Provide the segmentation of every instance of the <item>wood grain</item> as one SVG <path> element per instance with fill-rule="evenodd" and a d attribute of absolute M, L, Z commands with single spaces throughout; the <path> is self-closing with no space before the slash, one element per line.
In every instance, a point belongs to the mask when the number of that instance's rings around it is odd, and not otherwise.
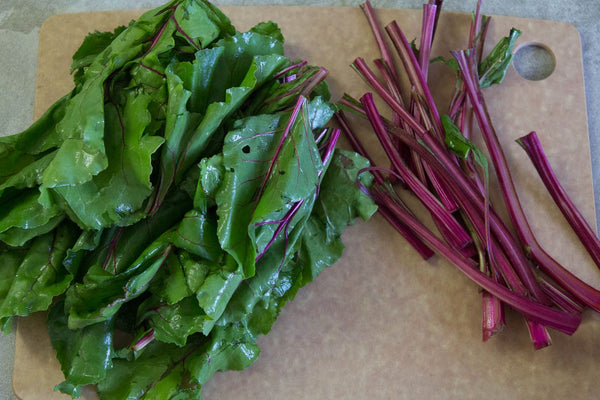
<path fill-rule="evenodd" d="M 600 393 L 598 339 L 599 317 L 588 312 L 580 329 L 571 338 L 553 331 L 554 346 L 534 352 L 521 317 L 509 312 L 507 330 L 486 343 L 481 343 L 481 301 L 477 288 L 443 259 L 424 262 L 378 216 L 367 223 L 361 222 L 345 233 L 346 252 L 342 260 L 301 291 L 285 309 L 269 335 L 259 339 L 263 351 L 258 361 L 244 372 L 218 373 L 204 388 L 205 399 L 289 399 L 293 400 L 312 399 L 589 399 Z M 563 184 L 589 221 L 595 221 L 580 43 L 576 29 L 566 23 L 494 16 L 489 35 L 490 43 L 499 40 L 513 25 L 524 32 L 518 44 L 543 43 L 551 48 L 558 65 L 550 78 L 535 82 L 523 80 L 511 67 L 503 86 L 487 91 L 491 114 L 506 150 L 522 200 L 541 243 L 575 273 L 600 288 L 600 274 L 587 257 L 548 196 L 521 149 L 513 140 L 536 129 Z M 279 23 L 287 40 L 286 49 L 291 58 L 300 57 L 328 68 L 334 99 L 345 91 L 357 96 L 367 89 L 348 66 L 357 55 L 371 61 L 376 55 L 369 29 L 359 8 L 293 7 L 269 7 L 223 7 L 240 31 L 268 18 Z M 71 87 L 70 57 L 88 31 L 111 29 L 141 14 L 139 10 L 53 16 L 47 20 L 40 32 L 38 77 L 35 109 L 36 117 Z M 13 386 L 18 397 L 25 400 L 67 398 L 51 391 L 63 379 L 47 337 L 43 313 L 18 322 Z M 440 22 L 435 53 L 447 55 L 449 49 L 464 47 L 469 15 L 445 14 Z M 396 18 L 410 39 L 418 36 L 420 10 L 378 10 L 384 24 Z M 432 65 L 432 79 L 441 95 L 449 92 L 450 75 L 438 65 Z M 91 390 L 83 398 L 96 398 Z"/>

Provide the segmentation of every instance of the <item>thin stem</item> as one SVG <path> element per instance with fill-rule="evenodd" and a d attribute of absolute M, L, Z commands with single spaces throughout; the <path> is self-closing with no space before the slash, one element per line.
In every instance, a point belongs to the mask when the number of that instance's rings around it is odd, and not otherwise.
<path fill-rule="evenodd" d="M 300 96 L 309 97 L 311 92 L 315 89 L 316 86 L 326 79 L 329 73 L 327 69 L 323 67 L 319 67 L 316 73 L 307 80 L 300 93 Z"/>
<path fill-rule="evenodd" d="M 436 221 L 444 231 L 444 235 L 458 248 L 464 247 L 471 242 L 471 238 L 462 226 L 457 222 L 452 214 L 448 212 L 440 202 L 414 174 L 405 164 L 394 146 L 390 136 L 387 131 L 376 107 L 371 93 L 367 93 L 360 98 L 365 111 L 378 138 L 388 157 L 395 169 L 417 197 L 422 201 L 424 206 L 428 209 Z"/>
<path fill-rule="evenodd" d="M 552 198 L 582 243 L 597 266 L 600 268 L 600 242 L 594 230 L 587 222 L 582 214 L 575 205 L 559 181 L 548 160 L 536 132 L 532 132 L 527 135 L 520 138 L 517 141 L 528 155 Z"/>
<path fill-rule="evenodd" d="M 471 280 L 531 320 L 569 335 L 573 334 L 581 323 L 581 315 L 568 313 L 534 302 L 509 290 L 478 270 L 477 265 L 473 260 L 467 259 L 438 238 L 405 209 L 389 201 L 386 196 L 381 196 L 380 192 L 374 191 L 377 199 L 387 204 L 397 218 L 410 228 L 426 243 L 435 251 L 452 263 Z"/>
<path fill-rule="evenodd" d="M 352 65 L 365 80 L 388 105 L 394 112 L 398 113 L 411 129 L 413 129 L 418 135 L 427 134 L 427 130 L 422 125 L 381 83 L 377 78 L 373 72 L 367 65 L 365 61 L 360 57 L 355 59 Z"/>
<path fill-rule="evenodd" d="M 287 228 L 294 217 L 302 206 L 305 200 L 302 200 L 295 203 L 288 211 L 282 220 L 273 222 L 278 224 L 278 225 L 270 240 L 260 253 L 255 257 L 255 263 L 262 258 L 277 238 L 282 231 Z"/>
<path fill-rule="evenodd" d="M 434 36 L 435 38 L 435 32 L 436 32 L 440 14 L 442 9 L 443 0 L 429 0 L 429 4 L 435 5 L 436 7 L 436 13 L 434 23 L 432 39 L 432 41 Z"/>
<path fill-rule="evenodd" d="M 483 97 L 480 92 L 478 82 L 473 76 L 469 68 L 465 51 L 454 51 L 452 53 L 458 62 L 462 77 L 466 85 L 467 93 L 473 107 L 475 116 L 481 131 L 497 175 L 503 197 L 511 220 L 514 225 L 519 238 L 526 248 L 530 257 L 535 260 L 542 270 L 563 287 L 579 298 L 592 309 L 600 312 L 600 292 L 584 282 L 562 266 L 543 249 L 537 241 L 529 224 L 522 207 L 503 151 L 490 119 Z"/>
<path fill-rule="evenodd" d="M 467 208 L 470 201 L 476 209 L 484 210 L 485 200 L 480 193 L 473 185 L 472 181 L 468 180 L 462 173 L 439 143 L 428 135 L 421 137 L 427 148 L 423 146 L 415 139 L 407 135 L 400 135 L 401 139 L 409 146 L 417 150 L 422 158 L 427 161 L 430 166 L 435 169 L 446 182 L 448 187 L 455 193 L 455 199 L 462 208 Z M 530 266 L 519 245 L 504 223 L 490 207 L 489 221 L 491 230 L 501 244 L 523 282 L 532 295 L 542 303 L 546 303 L 545 296 L 539 287 Z"/>
<path fill-rule="evenodd" d="M 131 346 L 132 351 L 137 351 L 141 350 L 153 341 L 155 337 L 154 336 L 154 330 L 150 330 L 145 334 Z"/>
<path fill-rule="evenodd" d="M 333 129 L 333 130 L 328 140 L 327 146 L 322 156 L 322 164 L 327 165 L 331 159 L 335 150 L 336 145 L 340 135 L 340 129 Z M 319 178 L 323 172 L 319 171 Z"/>
<path fill-rule="evenodd" d="M 431 258 L 435 253 L 417 236 L 416 236 L 412 230 L 396 218 L 392 212 L 384 205 L 380 204 L 378 207 L 378 211 L 388 222 L 421 256 L 425 260 Z"/>
<path fill-rule="evenodd" d="M 410 45 L 397 22 L 396 20 L 386 26 L 386 30 L 399 54 L 411 83 L 415 87 L 416 93 L 424 98 L 432 117 L 435 135 L 441 140 L 443 139 L 443 131 L 439 114 L 431 93 L 427 85 L 425 77 L 422 72 Z"/>
<path fill-rule="evenodd" d="M 430 63 L 431 48 L 433 40 L 437 11 L 437 6 L 430 4 L 423 4 L 423 18 L 419 49 L 419 57 L 418 62 L 425 80 L 427 81 L 429 65 Z"/>
<path fill-rule="evenodd" d="M 404 237 L 422 257 L 424 259 L 428 259 L 434 254 L 432 250 L 419 239 L 410 229 L 400 222 L 396 220 L 390 212 L 384 207 L 379 207 L 378 211 L 397 231 L 400 235 Z M 354 150 L 359 154 L 369 160 L 370 165 L 375 165 L 364 148 L 354 132 L 351 128 L 346 119 L 342 111 L 338 111 L 335 116 L 341 128 L 341 130 L 349 140 Z M 370 170 L 374 177 L 376 184 L 381 185 L 385 185 L 385 179 L 380 170 Z"/>
<path fill-rule="evenodd" d="M 582 313 L 585 307 L 580 301 L 565 291 L 558 287 L 552 282 L 545 279 L 540 280 L 540 285 L 542 289 L 552 300 L 557 306 L 565 311 L 573 313 Z"/>
<path fill-rule="evenodd" d="M 308 62 L 304 60 L 295 64 L 289 65 L 290 66 L 284 68 L 277 73 L 273 76 L 273 79 L 277 79 L 289 72 L 295 69 L 300 68 L 308 64 Z"/>
<path fill-rule="evenodd" d="M 387 104 L 393 111 L 399 115 L 406 124 L 408 128 L 412 129 L 416 135 L 420 136 L 429 134 L 427 129 L 405 108 L 403 104 L 399 101 L 382 85 L 373 72 L 362 58 L 357 57 L 352 65 L 355 69 Z M 434 174 L 430 174 L 429 178 L 435 188 L 437 193 L 445 207 L 448 211 L 452 211 L 456 210 L 456 203 L 452 201 L 441 184 L 439 184 L 439 178 Z"/>
<path fill-rule="evenodd" d="M 388 45 L 385 40 L 373 8 L 368 0 L 360 6 L 364 13 L 373 33 L 383 61 L 386 65 L 392 78 L 393 87 L 399 87 L 399 80 L 396 67 Z"/>
<path fill-rule="evenodd" d="M 350 142 L 352 149 L 360 155 L 368 160 L 370 165 L 375 165 L 372 159 L 362 144 L 358 139 L 356 134 L 351 128 L 343 112 L 339 110 L 335 115 L 336 119 L 338 122 L 342 131 Z M 377 184 L 382 185 L 384 184 L 385 180 L 382 174 L 378 171 L 374 171 L 373 175 Z"/>

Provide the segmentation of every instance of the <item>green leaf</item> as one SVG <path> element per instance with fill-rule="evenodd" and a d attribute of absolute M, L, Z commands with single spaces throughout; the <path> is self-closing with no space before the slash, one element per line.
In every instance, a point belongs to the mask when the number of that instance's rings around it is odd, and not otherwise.
<path fill-rule="evenodd" d="M 106 124 L 105 147 L 109 164 L 106 169 L 85 183 L 74 186 L 61 186 L 53 189 L 67 205 L 69 214 L 84 229 L 100 229 L 115 225 L 129 225 L 140 219 L 143 215 L 142 205 L 153 189 L 149 178 L 152 172 L 152 155 L 163 142 L 163 138 L 156 136 L 144 136 L 143 133 L 152 118 L 147 110 L 151 97 L 129 91 L 123 109 L 112 103 L 107 105 L 105 110 Z"/>
<path fill-rule="evenodd" d="M 221 39 L 216 45 L 224 48 L 224 56 L 219 68 L 215 72 L 215 93 L 224 93 L 227 88 L 240 86 L 253 87 L 271 77 L 283 64 L 277 64 L 274 69 L 272 64 L 273 60 L 277 63 L 285 59 L 284 64 L 288 62 L 283 55 L 283 43 L 274 32 L 265 32 L 258 29 L 256 31 L 238 32 L 232 36 Z M 249 85 L 243 83 L 252 81 L 256 83 Z M 248 74 L 252 69 L 254 73 Z"/>
<path fill-rule="evenodd" d="M 267 166 L 259 162 L 250 162 L 250 160 L 268 160 L 272 157 L 275 147 L 273 136 L 278 128 L 281 115 L 262 115 L 244 120 L 237 129 L 229 133 L 224 144 L 223 155 L 223 168 L 225 172 L 221 183 L 214 197 L 218 205 L 217 213 L 219 217 L 218 234 L 222 248 L 234 257 L 238 264 L 244 266 L 246 276 L 252 276 L 256 251 L 248 236 L 248 227 L 251 220 L 255 202 L 254 196 L 260 185 L 260 178 L 265 172 Z M 252 146 L 248 145 L 248 153 L 244 153 L 245 140 L 252 138 Z M 244 168 L 237 167 L 244 164 Z M 265 134 L 257 135 L 256 132 Z"/>
<path fill-rule="evenodd" d="M 442 123 L 445 133 L 445 142 L 447 147 L 456 155 L 461 158 L 466 160 L 471 153 L 475 162 L 483 169 L 486 182 L 489 180 L 489 164 L 487 158 L 480 149 L 477 148 L 474 143 L 467 139 L 453 122 L 448 115 L 444 114 L 442 117 Z"/>
<path fill-rule="evenodd" d="M 167 84 L 168 96 L 164 137 L 165 141 L 161 154 L 160 180 L 153 194 L 153 211 L 161 204 L 171 187 L 175 183 L 181 157 L 186 153 L 189 141 L 194 128 L 199 124 L 200 114 L 190 113 L 187 109 L 187 104 L 195 88 L 191 86 L 193 72 L 191 63 L 171 63 L 165 71 Z M 183 75 L 184 79 L 179 74 Z"/>
<path fill-rule="evenodd" d="M 208 147 L 211 142 L 216 139 L 212 137 L 222 126 L 224 120 L 229 117 L 242 106 L 245 100 L 249 98 L 255 89 L 271 77 L 273 73 L 281 68 L 287 63 L 287 59 L 278 55 L 268 55 L 262 56 L 258 55 L 253 60 L 248 68 L 246 74 L 237 87 L 226 87 L 224 100 L 210 103 L 203 118 L 191 135 L 185 156 L 180 162 L 181 171 L 185 171 L 192 165 L 198 162 L 198 158 Z M 231 57 L 239 56 L 233 64 L 237 66 L 245 64 L 243 55 L 232 54 Z M 215 77 L 215 82 L 230 81 L 230 76 L 221 77 Z M 223 74 L 227 67 L 219 69 L 219 75 Z M 236 70 L 228 72 L 236 75 Z"/>
<path fill-rule="evenodd" d="M 193 69 L 187 73 L 177 73 L 181 78 L 186 80 L 185 87 L 191 91 L 191 98 L 189 106 L 190 111 L 198 113 L 204 114 L 208 105 L 213 102 L 224 100 L 224 89 L 218 90 L 215 87 L 222 87 L 220 82 L 215 77 L 219 68 L 223 63 L 222 59 L 225 53 L 225 48 L 220 46 L 204 49 L 196 52 L 193 64 L 186 63 L 181 65 L 190 65 Z"/>
<path fill-rule="evenodd" d="M 33 240 L 15 274 L 9 290 L 0 307 L 0 318 L 15 316 L 25 316 L 37 311 L 47 310 L 54 298 L 66 291 L 73 277 L 63 268 L 62 263 L 66 255 L 67 249 L 71 247 L 75 241 L 77 233 L 71 225 L 64 223 L 52 232 L 48 233 Z"/>
<path fill-rule="evenodd" d="M 250 32 L 258 33 L 264 36 L 267 36 L 272 38 L 276 41 L 282 44 L 284 43 L 284 38 L 282 33 L 278 26 L 275 22 L 271 21 L 261 22 L 256 25 L 250 29 Z"/>
<path fill-rule="evenodd" d="M 81 398 L 82 393 L 81 392 L 81 387 L 77 385 L 73 385 L 73 384 L 67 381 L 63 381 L 55 386 L 54 390 L 70 396 L 75 399 Z"/>
<path fill-rule="evenodd" d="M 162 154 L 162 167 L 160 184 L 155 193 L 155 205 L 159 205 L 173 183 L 180 182 L 184 173 L 193 165 L 199 162 L 199 158 L 208 150 L 211 143 L 220 143 L 222 139 L 213 137 L 221 131 L 229 117 L 241 107 L 246 99 L 276 72 L 289 61 L 280 54 L 284 53 L 280 43 L 270 37 L 255 33 L 238 34 L 219 41 L 214 48 L 202 50 L 196 53 L 194 62 L 173 64 L 167 68 L 167 80 L 169 84 L 169 97 L 167 121 L 165 136 L 166 144 Z"/>
<path fill-rule="evenodd" d="M 178 392 L 168 399 L 171 400 L 202 400 L 201 391 L 201 389 L 183 389 Z"/>
<path fill-rule="evenodd" d="M 216 215 L 211 215 L 195 210 L 190 210 L 184 217 L 178 227 L 173 236 L 173 243 L 174 245 L 208 261 L 217 261 L 221 257 L 223 252 L 220 246 L 217 234 L 217 224 Z"/>
<path fill-rule="evenodd" d="M 218 154 L 210 158 L 205 158 L 199 163 L 200 175 L 198 180 L 194 198 L 194 209 L 206 212 L 211 207 L 216 205 L 214 198 L 218 189 L 222 182 L 225 172 L 222 154 Z"/>
<path fill-rule="evenodd" d="M 216 371 L 239 370 L 244 369 L 253 363 L 258 357 L 260 350 L 253 337 L 249 335 L 247 330 L 242 327 L 232 325 L 225 327 L 215 327 L 212 332 L 210 338 L 204 346 L 199 350 L 193 353 L 186 361 L 186 368 L 191 375 L 192 379 L 203 385 Z"/>
<path fill-rule="evenodd" d="M 33 226 L 30 228 L 12 227 L 4 232 L 0 233 L 0 240 L 9 245 L 17 247 L 25 245 L 29 241 L 34 238 L 40 236 L 53 230 L 63 221 L 64 217 L 63 215 L 58 215 L 49 219 L 47 223 L 37 226 Z"/>
<path fill-rule="evenodd" d="M 205 0 L 195 0 L 195 6 L 200 7 L 209 18 L 212 23 L 213 24 L 218 27 L 221 32 L 221 36 L 229 36 L 235 34 L 235 28 L 231 24 L 230 20 L 219 8 L 214 5 L 209 1 Z M 198 14 L 200 18 L 204 18 L 204 14 Z M 205 46 L 211 43 L 202 42 Z"/>
<path fill-rule="evenodd" d="M 187 252 L 180 252 L 178 256 L 181 267 L 182 266 L 188 289 L 193 293 L 197 293 L 200 289 L 206 279 L 212 264 L 204 261 L 195 259 Z"/>
<path fill-rule="evenodd" d="M 219 37 L 220 31 L 220 27 L 212 20 L 211 15 L 207 14 L 206 9 L 206 5 L 200 1 L 189 1 L 181 3 L 174 13 L 174 19 L 178 26 L 178 35 L 188 42 L 194 47 L 199 49 L 207 47 L 212 42 Z"/>
<path fill-rule="evenodd" d="M 258 261 L 256 273 L 252 278 L 246 280 L 236 291 L 229 302 L 225 311 L 217 323 L 220 327 L 235 326 L 244 326 L 249 336 L 255 338 L 260 334 L 267 334 L 271 328 L 285 302 L 292 299 L 297 291 L 303 284 L 300 278 L 302 268 L 293 257 L 285 264 L 281 264 L 281 255 L 270 252 Z"/>
<path fill-rule="evenodd" d="M 21 264 L 27 253 L 27 248 L 14 248 L 0 244 L 0 263 L 2 264 L 2 268 L 0 268 L 0 302 L 4 301 L 11 287 L 15 277 L 15 274 Z"/>
<path fill-rule="evenodd" d="M 21 157 L 25 154 L 30 155 L 36 155 L 41 154 L 60 145 L 62 141 L 56 130 L 56 124 L 64 117 L 66 107 L 72 96 L 71 92 L 58 100 L 44 112 L 45 113 L 28 128 L 20 133 L 13 135 L 0 137 L 0 160 L 3 172 L 6 173 L 7 169 L 4 160 L 10 153 L 14 153 Z"/>
<path fill-rule="evenodd" d="M 186 387 L 185 382 L 182 378 L 183 367 L 182 363 L 186 356 L 197 344 L 180 347 L 156 341 L 149 344 L 138 358 L 129 360 L 120 358 L 113 360 L 113 368 L 107 371 L 107 377 L 98 384 L 98 392 L 101 398 L 114 400 L 145 399 L 167 399 Z"/>
<path fill-rule="evenodd" d="M 0 239 L 5 240 L 5 238 L 1 235 L 14 228 L 19 228 L 23 230 L 33 230 L 41 227 L 43 231 L 38 234 L 46 233 L 53 228 L 56 224 L 46 229 L 48 223 L 57 218 L 62 218 L 61 212 L 56 208 L 47 208 L 43 206 L 38 202 L 39 192 L 33 188 L 28 190 L 22 191 L 20 195 L 14 198 L 7 200 L 0 211 Z M 14 246 L 20 246 L 24 244 L 24 243 L 8 243 Z"/>
<path fill-rule="evenodd" d="M 15 317 L 7 317 L 3 318 L 0 318 L 0 330 L 1 330 L 3 334 L 7 335 L 13 332 L 13 323 L 15 319 Z"/>
<path fill-rule="evenodd" d="M 154 399 L 158 400 L 163 399 L 170 399 L 179 392 L 178 389 L 179 388 L 183 378 L 183 365 L 179 365 L 170 370 L 167 370 L 166 375 L 162 377 L 157 383 L 149 387 L 149 390 L 142 396 L 147 399 Z"/>
<path fill-rule="evenodd" d="M 149 105 L 150 112 L 154 117 L 152 124 L 153 128 L 148 130 L 148 134 L 156 134 L 160 126 L 164 123 L 163 110 L 163 106 L 167 101 L 167 91 L 165 85 L 166 78 L 165 75 L 165 66 L 156 51 L 152 51 L 143 57 L 140 63 L 132 63 L 130 71 L 131 81 L 128 88 L 140 90 L 145 94 L 151 97 L 152 101 Z"/>
<path fill-rule="evenodd" d="M 8 188 L 22 189 L 38 187 L 41 184 L 43 172 L 56 155 L 55 151 L 38 158 L 29 156 L 16 152 L 12 153 L 10 157 L 2 158 L 3 163 L 12 163 L 11 167 L 2 168 L 0 165 L 1 170 L 9 176 L 0 186 L 0 195 Z"/>
<path fill-rule="evenodd" d="M 183 260 L 189 259 L 188 253 L 184 251 L 180 251 L 177 255 L 173 253 L 169 255 L 164 265 L 158 272 L 156 277 L 151 284 L 149 291 L 156 295 L 160 300 L 168 305 L 172 305 L 180 301 L 184 298 L 194 293 L 189 287 L 186 279 Z"/>
<path fill-rule="evenodd" d="M 138 57 L 144 50 L 146 43 L 151 42 L 155 34 L 169 18 L 168 10 L 170 6 L 166 5 L 161 8 L 145 13 L 119 35 L 119 40 L 115 40 L 93 59 L 92 63 L 86 68 L 78 92 L 70 98 L 65 108 L 64 116 L 57 125 L 58 136 L 64 141 L 58 151 L 56 156 L 45 171 L 43 177 L 43 188 L 77 185 L 90 181 L 93 177 L 108 167 L 108 159 L 104 142 L 105 120 L 105 88 L 112 75 L 120 71 L 125 65 Z"/>
<path fill-rule="evenodd" d="M 440 62 L 446 65 L 458 75 L 460 74 L 458 63 L 455 58 L 451 58 L 445 59 L 445 58 L 441 56 L 431 60 L 431 62 Z"/>
<path fill-rule="evenodd" d="M 95 31 L 87 35 L 78 49 L 73 55 L 73 61 L 71 67 L 71 72 L 89 65 L 93 62 L 97 55 L 103 51 L 114 41 L 117 36 L 123 32 L 126 28 L 125 26 L 116 27 L 113 32 L 103 32 Z"/>
<path fill-rule="evenodd" d="M 163 234 L 173 228 L 176 221 L 180 221 L 186 211 L 191 208 L 191 200 L 187 194 L 179 191 L 173 191 L 166 200 L 163 207 L 155 214 L 127 227 L 120 227 L 116 226 L 99 232 L 90 231 L 91 237 L 83 238 L 85 242 L 80 244 L 82 248 L 74 249 L 82 253 L 78 256 L 86 256 L 86 267 L 96 266 L 105 269 L 112 274 L 116 275 L 124 271 L 131 266 L 144 250 Z M 94 235 L 100 235 L 97 239 Z"/>
<path fill-rule="evenodd" d="M 74 245 L 68 250 L 64 260 L 63 261 L 63 265 L 69 273 L 76 276 L 82 261 L 87 252 L 89 252 L 97 248 L 100 242 L 102 235 L 102 231 L 94 231 L 91 230 L 87 231 L 82 231 Z"/>
<path fill-rule="evenodd" d="M 320 124 L 313 123 L 322 120 L 320 113 L 328 115 L 331 107 L 317 99 L 310 103 L 304 102 L 296 120 L 288 121 L 287 117 L 270 138 L 277 147 L 273 153 L 267 154 L 256 151 L 258 143 L 254 144 L 252 138 L 240 144 L 250 146 L 250 151 L 247 156 L 235 162 L 239 165 L 250 164 L 254 160 L 271 160 L 269 164 L 262 166 L 263 170 L 256 176 L 265 176 L 257 182 L 257 190 L 261 190 L 261 196 L 256 201 L 248 229 L 248 234 L 258 254 L 262 254 L 275 236 L 283 246 L 280 254 L 282 262 L 289 254 L 284 248 L 294 243 L 302 228 L 302 223 L 309 215 L 314 203 L 321 176 L 325 168 L 322 163 L 320 154 L 313 135 L 313 129 L 321 128 Z M 300 202 L 301 204 L 292 218 L 286 221 L 289 212 L 293 207 L 297 207 Z M 283 123 L 290 124 L 289 133 L 284 139 L 285 129 Z M 284 221 L 285 228 L 278 233 L 281 224 L 276 221 Z M 238 154 L 244 154 L 244 148 L 237 147 Z"/>
<path fill-rule="evenodd" d="M 322 182 L 318 200 L 302 231 L 301 240 L 291 244 L 288 250 L 294 256 L 285 263 L 281 264 L 281 254 L 277 252 L 268 252 L 257 263 L 256 274 L 240 285 L 229 302 L 226 309 L 211 333 L 208 350 L 193 355 L 189 367 L 192 375 L 201 385 L 217 370 L 244 368 L 252 362 L 256 351 L 255 342 L 257 336 L 269 332 L 283 306 L 295 296 L 300 287 L 309 282 L 325 268 L 338 260 L 343 248 L 340 237 L 346 226 L 352 223 L 358 215 L 368 219 L 376 210 L 375 204 L 355 185 L 360 170 L 368 166 L 368 161 L 353 153 L 338 150 L 334 155 Z M 368 187 L 372 178 L 369 174 L 362 174 L 361 178 L 364 185 Z M 243 346 L 241 350 L 250 351 L 250 357 L 241 357 L 239 346 Z M 213 357 L 221 356 L 224 352 L 230 359 L 215 361 Z M 234 336 L 223 339 L 225 332 Z M 330 214 L 335 208 L 340 210 Z"/>
<path fill-rule="evenodd" d="M 320 194 L 311 217 L 308 221 L 302 235 L 302 243 L 299 253 L 299 263 L 304 266 L 303 279 L 305 284 L 313 280 L 324 268 L 337 262 L 341 256 L 344 246 L 341 240 L 341 236 L 347 226 L 351 225 L 357 217 L 367 220 L 376 212 L 377 207 L 373 202 L 356 184 L 359 178 L 363 186 L 368 187 L 372 184 L 372 175 L 360 172 L 369 166 L 368 161 L 355 153 L 337 149 L 322 181 Z"/>
<path fill-rule="evenodd" d="M 221 316 L 227 305 L 231 297 L 242 281 L 242 272 L 232 257 L 226 257 L 225 261 L 221 264 L 213 265 L 196 294 L 196 298 L 198 303 L 205 313 L 215 321 Z"/>
<path fill-rule="evenodd" d="M 514 47 L 517 39 L 521 34 L 522 32 L 512 27 L 508 36 L 501 39 L 492 50 L 481 62 L 479 66 L 479 78 L 481 88 L 485 88 L 495 84 L 501 83 L 512 60 Z"/>
<path fill-rule="evenodd" d="M 112 367 L 113 347 L 113 324 L 111 319 L 97 324 L 91 325 L 78 330 L 71 330 L 68 326 L 67 316 L 64 312 L 64 301 L 59 301 L 51 307 L 48 315 L 47 324 L 50 339 L 55 350 L 66 380 L 62 387 L 64 389 L 66 385 L 80 386 L 100 382 L 106 375 L 106 371 Z"/>
<path fill-rule="evenodd" d="M 90 266 L 81 283 L 76 283 L 69 288 L 66 299 L 66 309 L 69 313 L 69 323 L 71 328 L 78 328 L 105 320 L 116 314 L 122 305 L 136 298 L 144 292 L 172 250 L 173 221 L 181 220 L 185 210 L 191 208 L 191 200 L 182 192 L 175 192 L 167 200 L 157 214 L 130 227 L 112 229 L 103 236 L 97 248 L 88 257 Z"/>
<path fill-rule="evenodd" d="M 273 237 L 277 235 L 280 243 L 291 245 L 297 236 L 294 232 L 294 226 L 304 219 L 310 211 L 323 168 L 311 127 L 311 121 L 319 121 L 318 113 L 322 112 L 327 115 L 330 108 L 318 100 L 298 108 L 299 114 L 291 120 L 291 114 L 273 115 L 263 115 L 242 120 L 227 136 L 223 148 L 223 165 L 225 173 L 215 197 L 218 206 L 219 224 L 218 233 L 222 248 L 234 257 L 244 269 L 245 278 L 254 274 L 254 258 L 272 243 Z M 285 232 L 280 229 L 280 223 L 298 202 L 302 202 L 294 217 L 287 222 Z M 279 253 L 284 262 L 285 251 Z"/>
<path fill-rule="evenodd" d="M 195 296 L 189 296 L 174 304 L 163 304 L 160 298 L 156 297 L 150 297 L 141 305 L 138 311 L 138 321 L 143 322 L 153 330 L 155 339 L 167 343 L 172 343 L 178 346 L 184 346 L 187 342 L 188 336 L 192 335 L 199 332 L 204 332 L 208 333 L 214 324 L 214 320 L 205 314 L 198 304 Z"/>
<path fill-rule="evenodd" d="M 144 292 L 170 253 L 171 246 L 163 236 L 148 247 L 128 269 L 117 275 L 112 275 L 98 266 L 91 267 L 82 283 L 77 283 L 71 286 L 67 292 L 65 308 L 69 314 L 69 329 L 76 329 L 107 320 L 117 313 L 123 304 L 136 298 Z"/>

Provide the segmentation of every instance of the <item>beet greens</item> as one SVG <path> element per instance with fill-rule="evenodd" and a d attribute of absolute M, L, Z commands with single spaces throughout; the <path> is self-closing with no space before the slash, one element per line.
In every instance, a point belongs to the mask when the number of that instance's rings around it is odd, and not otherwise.
<path fill-rule="evenodd" d="M 423 20 L 419 43 L 409 43 L 398 22 L 393 21 L 385 27 L 388 37 L 384 38 L 375 11 L 367 0 L 361 7 L 372 30 L 381 58 L 374 61 L 374 70 L 359 56 L 351 65 L 391 111 L 392 117 L 386 119 L 377 107 L 372 93 L 365 93 L 358 101 L 347 94 L 340 100 L 341 111 L 335 116 L 355 151 L 369 159 L 374 166 L 368 169 L 375 179 L 371 189 L 362 187 L 375 201 L 382 216 L 427 260 L 434 252 L 442 255 L 482 288 L 483 341 L 502 330 L 505 326 L 503 306 L 508 305 L 523 315 L 535 349 L 539 349 L 552 344 L 547 327 L 571 335 L 580 324 L 584 306 L 599 311 L 600 292 L 575 276 L 550 256 L 538 243 L 528 223 L 501 146 L 487 109 L 482 89 L 501 83 L 512 60 L 513 48 L 521 32 L 514 28 L 485 57 L 482 50 L 491 18 L 480 14 L 480 0 L 472 17 L 468 40 L 468 49 L 453 51 L 451 59 L 436 58 L 456 72 L 455 92 L 445 113 L 437 107 L 427 83 L 431 50 L 442 2 L 430 1 L 423 7 Z M 532 160 L 548 189 L 596 263 L 598 263 L 599 241 L 558 182 L 534 133 L 518 140 Z M 384 151 L 390 166 L 375 167 L 380 162 L 370 157 L 346 114 L 352 114 L 367 120 Z M 430 214 L 439 234 L 435 234 L 420 221 L 404 202 L 405 192 L 411 192 Z M 497 176 L 510 220 L 502 220 L 490 200 L 489 179 L 491 172 Z M 475 146 L 471 138 L 477 128 L 481 132 L 488 156 Z M 408 88 L 400 87 L 401 71 L 396 65 L 401 65 L 409 84 Z M 392 43 L 396 53 L 394 58 L 388 42 Z"/>
<path fill-rule="evenodd" d="M 14 318 L 48 310 L 48 331 L 65 379 L 56 389 L 77 398 L 83 385 L 93 384 L 103 399 L 200 399 L 202 386 L 216 371 L 244 369 L 260 355 L 256 337 L 269 332 L 281 309 L 306 284 L 341 257 L 343 246 L 340 236 L 357 217 L 368 219 L 377 208 L 355 183 L 369 188 L 371 176 L 358 173 L 370 164 L 356 153 L 335 148 L 341 131 L 325 126 L 335 113 L 325 79 L 329 71 L 301 60 L 291 61 L 283 55 L 284 38 L 275 22 L 260 23 L 246 32 L 237 32 L 225 15 L 205 0 L 174 0 L 111 32 L 89 34 L 73 57 L 74 89 L 54 104 L 37 122 L 20 134 L 0 138 L 0 203 L 0 256 L 4 265 L 0 273 L 0 322 L 7 333 Z"/>

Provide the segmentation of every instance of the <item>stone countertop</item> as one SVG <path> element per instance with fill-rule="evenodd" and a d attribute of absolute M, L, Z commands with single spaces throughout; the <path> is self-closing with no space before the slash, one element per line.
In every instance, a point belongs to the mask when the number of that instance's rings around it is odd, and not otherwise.
<path fill-rule="evenodd" d="M 0 0 L 0 107 L 1 135 L 8 135 L 21 131 L 32 123 L 38 43 L 40 28 L 45 19 L 51 15 L 76 12 L 142 8 L 151 8 L 163 4 L 162 0 Z M 491 15 L 505 15 L 561 21 L 570 23 L 576 27 L 581 35 L 588 117 L 590 146 L 591 150 L 596 210 L 600 207 L 600 161 L 595 156 L 600 150 L 600 117 L 596 111 L 600 108 L 600 61 L 600 5 L 597 0 L 550 0 L 542 2 L 531 0 L 483 0 L 482 12 Z M 11 400 L 16 399 L 12 389 L 12 376 L 14 345 L 14 333 L 0 339 L 0 399 Z M 291 0 L 214 0 L 215 5 L 295 5 L 358 6 L 364 0 Z M 370 0 L 375 7 L 392 8 L 421 8 L 422 0 Z M 471 12 L 476 1 L 445 0 L 444 7 L 446 11 Z"/>

